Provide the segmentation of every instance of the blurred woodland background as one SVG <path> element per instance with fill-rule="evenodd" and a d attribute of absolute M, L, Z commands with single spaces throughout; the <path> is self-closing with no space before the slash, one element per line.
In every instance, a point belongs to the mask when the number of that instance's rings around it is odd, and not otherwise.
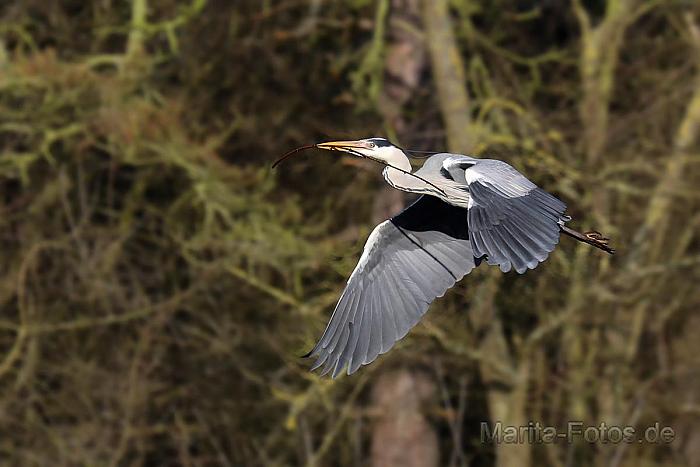
<path fill-rule="evenodd" d="M 278 0 L 54 0 L 4 0 L 0 10 L 0 464 L 70 466 L 208 465 L 405 466 L 700 466 L 700 143 L 700 5 L 686 0 Z M 522 276 L 481 266 L 433 306 L 423 321 L 389 353 L 351 377 L 329 380 L 308 372 L 309 362 L 300 358 L 320 334 L 374 224 L 399 211 L 411 199 L 385 186 L 378 166 L 325 153 L 301 155 L 273 172 L 270 162 L 293 147 L 321 140 L 385 136 L 410 149 L 449 150 L 504 159 L 568 203 L 575 229 L 598 229 L 613 238 L 618 253 L 614 258 L 565 238 L 546 263 Z M 480 442 L 480 421 L 519 425 L 532 421 L 563 428 L 569 420 L 643 427 L 659 422 L 676 430 L 671 444 L 575 443 L 497 445 Z"/>

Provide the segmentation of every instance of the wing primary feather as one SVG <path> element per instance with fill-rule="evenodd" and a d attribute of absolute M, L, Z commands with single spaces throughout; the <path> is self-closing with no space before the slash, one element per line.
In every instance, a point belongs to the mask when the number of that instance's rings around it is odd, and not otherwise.
<path fill-rule="evenodd" d="M 383 346 L 383 324 L 384 318 L 381 310 L 378 304 L 378 296 L 375 292 L 372 297 L 371 305 L 373 312 L 373 324 L 371 337 L 368 352 L 362 364 L 368 364 L 375 360 L 380 353 Z"/>
<path fill-rule="evenodd" d="M 505 255 L 508 260 L 518 273 L 524 272 L 524 261 L 520 258 L 518 254 L 512 246 L 509 240 L 502 230 L 503 229 L 493 229 L 492 232 L 494 240 L 505 253 Z"/>
<path fill-rule="evenodd" d="M 349 305 L 351 305 L 355 297 L 355 289 L 348 284 L 343 292 L 331 317 L 330 321 L 319 342 L 320 346 L 325 348 L 332 341 L 342 324 L 347 321 L 348 316 L 347 311 Z M 334 319 L 337 315 L 338 319 Z"/>
<path fill-rule="evenodd" d="M 385 295 L 382 291 L 378 296 L 378 307 L 381 311 L 384 322 L 382 332 L 382 347 L 379 353 L 384 353 L 389 350 L 396 340 L 399 333 L 397 332 L 393 309 L 390 310 L 385 301 Z"/>
<path fill-rule="evenodd" d="M 321 375 L 331 374 L 334 378 L 344 371 L 351 374 L 389 350 L 400 339 L 422 318 L 431 303 L 475 267 L 474 249 L 470 240 L 468 210 L 450 205 L 436 198 L 424 195 L 422 203 L 415 203 L 401 214 L 378 225 L 370 234 L 361 257 L 342 294 L 321 337 L 307 357 L 316 356 L 312 369 L 319 369 Z"/>
<path fill-rule="evenodd" d="M 347 343 L 349 336 L 345 331 L 348 327 L 348 325 L 352 325 L 356 310 L 357 310 L 356 305 L 361 298 L 361 294 L 359 290 L 351 295 L 352 299 L 347 308 L 343 316 L 343 320 L 340 324 L 336 336 L 329 342 L 325 348 L 330 352 L 333 352 L 337 349 L 342 350 Z"/>
<path fill-rule="evenodd" d="M 547 250 L 543 244 L 535 239 L 530 232 L 526 231 L 524 227 L 518 223 L 511 220 L 508 224 L 509 229 L 518 239 L 523 246 L 533 253 L 537 260 L 541 262 L 547 258 Z"/>
<path fill-rule="evenodd" d="M 338 363 L 333 371 L 332 377 L 335 378 L 343 369 L 347 364 L 353 352 L 355 352 L 360 336 L 361 327 L 364 313 L 360 313 L 356 322 L 349 323 L 351 331 L 347 341 L 342 347 L 338 349 L 339 352 Z"/>
<path fill-rule="evenodd" d="M 405 307 L 417 306 L 419 302 L 419 298 L 412 293 L 411 292 L 410 287 L 407 283 L 406 273 L 394 262 L 388 262 L 385 267 L 389 273 L 389 279 L 394 285 L 394 291 L 397 292 L 396 297 L 403 303 Z"/>
<path fill-rule="evenodd" d="M 543 250 L 541 246 L 531 239 L 527 232 L 523 232 L 515 222 L 508 222 L 504 227 L 508 230 L 510 234 L 520 245 L 528 255 L 528 267 L 532 269 L 530 266 L 533 258 L 536 260 L 536 263 L 543 261 L 547 256 L 547 252 Z"/>
<path fill-rule="evenodd" d="M 310 371 L 313 371 L 321 366 L 327 361 L 330 354 L 328 353 L 322 353 L 317 359 L 316 361 L 311 368 Z"/>
<path fill-rule="evenodd" d="M 405 279 L 396 272 L 392 265 L 387 265 L 387 269 L 394 272 L 394 274 L 390 274 L 390 280 L 395 284 L 394 291 L 394 296 L 399 302 L 403 304 L 403 311 L 408 321 L 409 328 L 413 326 L 421 316 L 415 314 L 412 310 L 419 308 L 418 299 L 411 294 L 404 282 Z"/>
<path fill-rule="evenodd" d="M 427 250 L 414 240 L 400 227 L 396 226 L 399 231 L 412 243 L 426 253 L 445 269 L 456 281 L 457 279 L 450 269 L 446 266 L 438 259 L 431 253 L 427 251 Z"/>
<path fill-rule="evenodd" d="M 363 326 L 367 324 L 368 318 L 366 311 L 366 305 L 367 303 L 366 296 L 363 291 L 362 297 L 354 305 L 353 317 L 350 322 L 354 332 L 345 344 L 337 348 L 340 355 L 341 363 L 341 371 L 356 350 L 361 336 L 362 336 Z"/>
<path fill-rule="evenodd" d="M 399 324 L 397 321 L 397 314 L 392 308 L 392 304 L 389 302 L 388 295 L 391 292 L 385 288 L 380 292 L 382 292 L 379 297 L 381 306 L 384 314 L 388 316 L 388 319 L 390 327 L 393 325 L 394 333 L 393 332 L 394 341 L 400 337 L 398 336 L 402 333 L 399 330 Z M 387 277 L 387 272 L 384 270 L 384 276 Z M 385 279 L 385 286 L 389 281 Z M 393 345 L 393 341 L 389 346 Z"/>
<path fill-rule="evenodd" d="M 371 305 L 365 311 L 363 319 L 363 325 L 360 330 L 358 342 L 354 351 L 350 356 L 347 366 L 347 374 L 349 375 L 355 372 L 362 364 L 365 359 L 370 347 L 373 323 L 373 312 Z"/>
<path fill-rule="evenodd" d="M 400 251 L 396 253 L 397 255 L 397 259 L 401 260 L 401 264 L 392 263 L 392 269 L 396 268 L 398 269 L 397 273 L 402 280 L 402 284 L 407 288 L 413 289 L 413 297 L 420 301 L 424 301 L 428 299 L 427 295 L 429 291 L 423 291 L 420 286 L 421 274 L 414 266 L 411 261 L 408 253 L 404 251 Z"/>

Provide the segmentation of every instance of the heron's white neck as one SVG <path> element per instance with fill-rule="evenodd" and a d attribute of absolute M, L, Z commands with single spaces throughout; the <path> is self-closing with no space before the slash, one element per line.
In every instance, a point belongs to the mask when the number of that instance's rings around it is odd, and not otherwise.
<path fill-rule="evenodd" d="M 417 193 L 423 193 L 431 191 L 430 186 L 419 178 L 412 175 L 412 167 L 410 161 L 403 151 L 395 147 L 380 148 L 379 156 L 389 165 L 383 170 L 383 175 L 386 181 L 393 187 L 400 190 Z"/>
<path fill-rule="evenodd" d="M 393 146 L 385 147 L 378 148 L 375 152 L 376 157 L 382 160 L 392 166 L 405 171 L 410 172 L 413 170 L 409 160 L 403 151 Z"/>

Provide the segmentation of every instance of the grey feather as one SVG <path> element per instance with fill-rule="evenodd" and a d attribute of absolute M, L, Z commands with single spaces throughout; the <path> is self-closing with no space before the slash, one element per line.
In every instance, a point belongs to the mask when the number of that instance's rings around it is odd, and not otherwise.
<path fill-rule="evenodd" d="M 424 193 L 437 185 L 442 190 L 423 197 L 397 216 L 378 225 L 369 236 L 359 262 L 354 270 L 323 334 L 308 356 L 317 358 L 312 369 L 321 368 L 321 373 L 336 376 L 346 369 L 349 375 L 386 352 L 420 320 L 434 300 L 439 297 L 474 268 L 476 258 L 484 258 L 488 264 L 498 266 L 505 272 L 515 269 L 519 274 L 534 268 L 547 257 L 559 241 L 560 226 L 570 219 L 563 214 L 567 206 L 557 198 L 542 190 L 512 167 L 504 162 L 445 153 L 431 156 L 415 174 L 420 177 L 409 177 L 404 174 L 385 171 L 385 177 L 392 186 L 403 190 Z"/>
<path fill-rule="evenodd" d="M 471 199 L 468 210 L 469 234 L 475 256 L 486 255 L 488 264 L 499 265 L 502 271 L 508 271 L 512 268 L 521 273 L 533 268 L 546 259 L 558 242 L 561 224 L 568 219 L 564 214 L 566 205 L 554 196 L 542 190 L 512 167 L 501 161 L 485 159 L 461 158 L 456 156 L 443 159 L 443 167 L 451 173 L 457 170 L 463 170 Z"/>
<path fill-rule="evenodd" d="M 314 368 L 323 367 L 322 373 L 331 373 L 335 378 L 345 367 L 350 375 L 361 366 L 372 362 L 381 354 L 385 353 L 415 325 L 425 313 L 431 303 L 475 267 L 471 244 L 468 239 L 454 238 L 442 232 L 430 230 L 422 231 L 399 230 L 391 221 L 385 221 L 377 226 L 368 239 L 360 260 L 349 280 L 324 333 L 309 355 L 317 358 Z"/>

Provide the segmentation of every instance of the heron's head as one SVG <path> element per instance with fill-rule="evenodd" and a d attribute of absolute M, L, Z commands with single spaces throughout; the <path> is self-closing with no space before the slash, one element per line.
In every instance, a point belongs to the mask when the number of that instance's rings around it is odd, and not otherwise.
<path fill-rule="evenodd" d="M 359 157 L 367 158 L 382 163 L 398 167 L 404 170 L 411 171 L 411 165 L 406 155 L 403 150 L 386 139 L 379 137 L 370 138 L 352 141 L 335 141 L 316 144 L 316 148 L 327 150 L 344 152 Z"/>

